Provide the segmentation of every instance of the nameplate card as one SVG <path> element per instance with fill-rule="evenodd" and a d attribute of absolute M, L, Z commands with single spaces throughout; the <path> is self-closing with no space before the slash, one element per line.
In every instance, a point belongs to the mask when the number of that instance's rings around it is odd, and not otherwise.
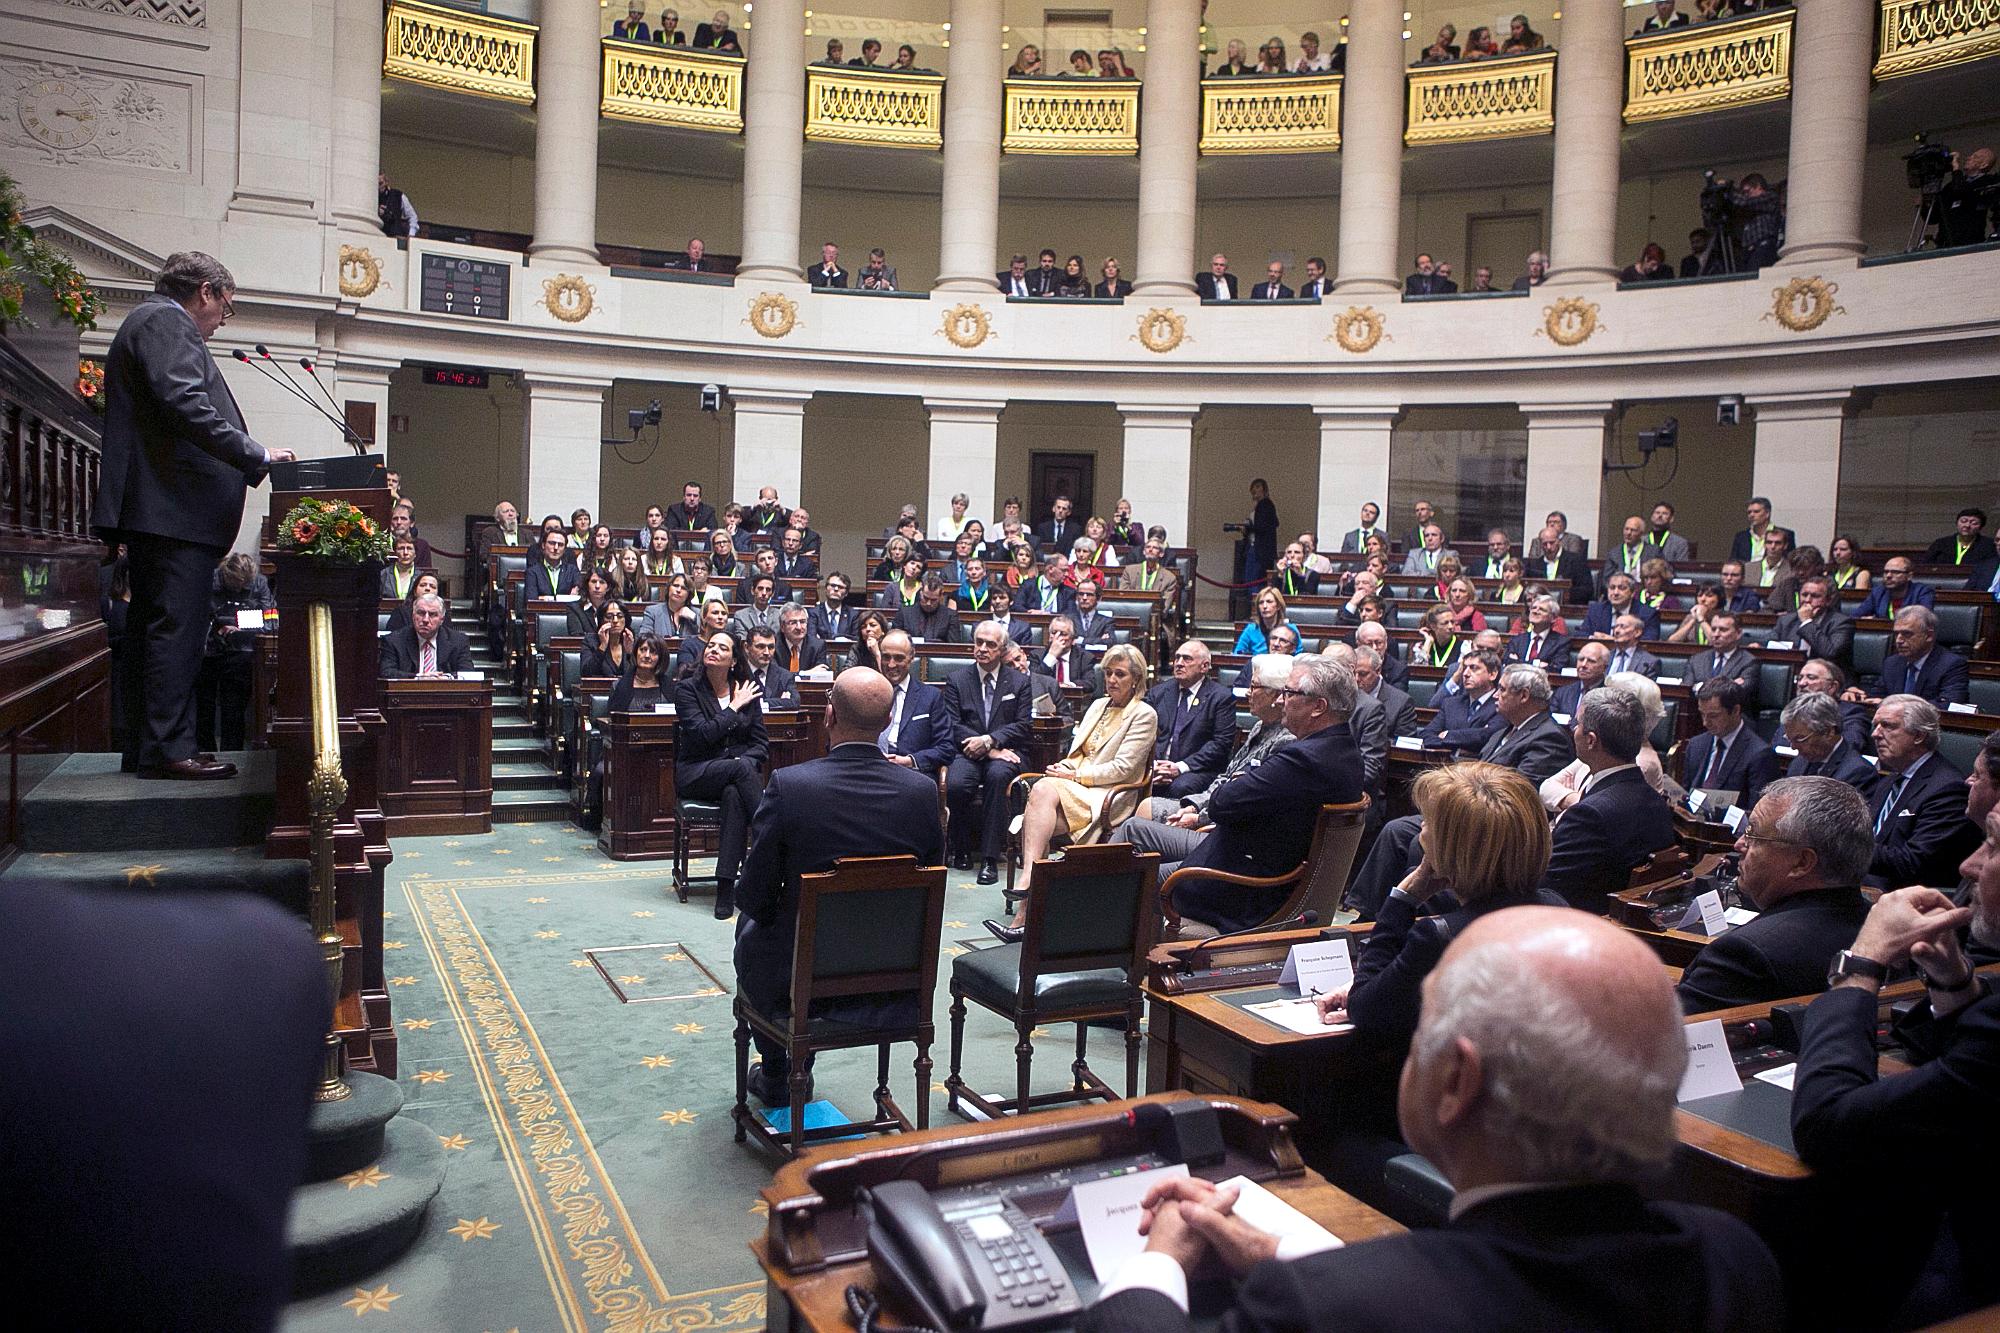
<path fill-rule="evenodd" d="M 581 595 L 573 592 L 565 594 L 559 594 L 554 597 L 553 600 L 564 603 L 573 603 L 581 601 Z"/>
<path fill-rule="evenodd" d="M 1348 940 L 1344 935 L 1332 940 L 1295 944 L 1289 950 L 1279 981 L 1280 986 L 1290 985 L 1297 988 L 1302 996 L 1329 994 L 1349 989 L 1353 981 L 1353 966 Z"/>
<path fill-rule="evenodd" d="M 1574 667 L 1563 667 L 1559 674 L 1565 678 L 1576 678 L 1578 675 L 1578 670 Z"/>
<path fill-rule="evenodd" d="M 461 681 L 481 682 L 486 679 L 485 671 L 477 670 L 454 672 L 454 678 Z"/>
<path fill-rule="evenodd" d="M 1395 748 L 1414 751 L 1420 751 L 1424 748 L 1420 737 L 1399 736 L 1394 738 L 1392 743 Z"/>
<path fill-rule="evenodd" d="M 239 609 L 235 614 L 237 628 L 241 630 L 262 630 L 264 622 L 264 614 L 261 609 L 252 608 L 250 609 Z"/>
<path fill-rule="evenodd" d="M 1755 910 L 1733 906 L 1725 909 L 1723 916 L 1724 921 L 1731 927 L 1741 926 L 1755 920 L 1758 914 Z"/>
<path fill-rule="evenodd" d="M 1759 1080 L 1788 1091 L 1793 1091 L 1798 1067 L 1796 1061 L 1757 1073 L 1753 1076 Z"/>
<path fill-rule="evenodd" d="M 1220 1188 L 1235 1188 L 1239 1193 L 1231 1214 L 1259 1230 L 1283 1240 L 1296 1237 L 1309 1239 L 1326 1249 L 1343 1247 L 1344 1242 L 1306 1215 L 1257 1182 L 1240 1175 L 1220 1183 Z"/>
<path fill-rule="evenodd" d="M 1683 677 L 1674 677 L 1662 676 L 1657 679 L 1657 685 L 1664 685 L 1677 686 L 1683 684 Z"/>
<path fill-rule="evenodd" d="M 1551 716 L 1554 721 L 1563 726 L 1569 726 L 1573 724 L 1573 719 L 1571 715 L 1566 713 L 1552 712 Z"/>
<path fill-rule="evenodd" d="M 1792 650 L 1797 644 L 1794 640 L 1773 640 L 1766 641 L 1765 648 L 1772 650 Z"/>
<path fill-rule="evenodd" d="M 1746 818 L 1745 811 L 1740 807 L 1733 805 L 1723 811 L 1721 821 L 1728 830 L 1733 833 L 1740 833 Z"/>
<path fill-rule="evenodd" d="M 1681 923 L 1681 928 L 1690 928 L 1699 925 L 1707 935 L 1714 936 L 1721 934 L 1727 927 L 1724 910 L 1718 890 L 1709 890 L 1700 894 L 1691 902 Z"/>
<path fill-rule="evenodd" d="M 1685 1025 L 1683 1030 L 1687 1056 L 1687 1064 L 1677 1092 L 1677 1101 L 1684 1102 L 1740 1091 L 1742 1084 L 1729 1049 L 1721 1019 L 1711 1020 Z"/>
<path fill-rule="evenodd" d="M 653 707 L 653 712 L 657 715 L 672 715 L 675 711 L 675 705 L 668 703 L 656 703 Z"/>
<path fill-rule="evenodd" d="M 1956 714 L 1976 715 L 1978 711 L 1977 707 L 1969 703 L 1953 702 L 1946 705 L 1947 711 Z"/>
<path fill-rule="evenodd" d="M 1144 1214 L 1141 1202 L 1149 1191 L 1164 1180 L 1187 1177 L 1190 1173 L 1185 1162 L 1157 1169 L 1116 1176 L 1079 1185 L 1053 1221 L 1062 1222 L 1064 1213 L 1071 1213 L 1080 1226 L 1090 1262 L 1099 1281 L 1108 1281 L 1125 1261 L 1144 1250 L 1147 1239 L 1137 1230 Z"/>
<path fill-rule="evenodd" d="M 1772 747 L 1774 753 L 1780 757 L 1788 760 L 1797 756 L 1798 752 L 1794 747 L 1783 745 L 1776 745 Z"/>

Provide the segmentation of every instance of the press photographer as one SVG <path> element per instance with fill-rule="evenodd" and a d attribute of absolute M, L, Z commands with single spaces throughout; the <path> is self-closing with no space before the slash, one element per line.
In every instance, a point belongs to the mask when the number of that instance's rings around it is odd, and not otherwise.
<path fill-rule="evenodd" d="M 1705 172 L 1700 204 L 1704 227 L 1712 237 L 1699 269 L 1702 274 L 1752 272 L 1775 263 L 1783 236 L 1785 200 L 1782 183 L 1774 190 L 1760 173 L 1748 173 L 1738 182 L 1717 178 L 1712 170 Z"/>
<path fill-rule="evenodd" d="M 2000 212 L 2000 173 L 1995 173 L 1995 154 L 1993 148 L 1981 147 L 1962 157 L 1955 152 L 1950 155 L 1950 169 L 1938 188 L 1936 217 L 1939 248 L 1979 244 L 1986 240 L 1995 214 Z"/>

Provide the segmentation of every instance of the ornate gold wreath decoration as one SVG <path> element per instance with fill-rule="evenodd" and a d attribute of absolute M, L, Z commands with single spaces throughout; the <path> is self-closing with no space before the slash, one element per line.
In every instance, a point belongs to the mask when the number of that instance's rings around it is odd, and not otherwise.
<path fill-rule="evenodd" d="M 1597 304 L 1575 297 L 1560 297 L 1544 310 L 1544 323 L 1540 331 L 1559 346 L 1569 347 L 1578 345 L 1588 340 L 1599 328 Z"/>
<path fill-rule="evenodd" d="M 553 317 L 565 323 L 576 324 L 587 318 L 595 309 L 595 287 L 577 276 L 565 274 L 543 280 L 543 297 L 541 302 Z"/>
<path fill-rule="evenodd" d="M 797 323 L 797 304 L 781 293 L 765 292 L 755 297 L 750 304 L 746 320 L 758 335 L 771 339 L 783 338 L 793 331 Z"/>
<path fill-rule="evenodd" d="M 1373 349 L 1385 336 L 1385 318 L 1371 306 L 1349 308 L 1336 316 L 1333 329 L 1327 340 L 1336 341 L 1341 348 L 1349 353 L 1362 354 Z"/>
<path fill-rule="evenodd" d="M 954 346 L 964 349 L 975 348 L 992 336 L 990 316 L 979 304 L 965 303 L 953 306 L 943 314 L 941 332 Z"/>
<path fill-rule="evenodd" d="M 344 296 L 358 299 L 367 297 L 376 291 L 382 281 L 381 262 L 368 248 L 343 244 L 340 248 L 338 270 L 339 292 Z"/>
<path fill-rule="evenodd" d="M 1837 304 L 1834 299 L 1839 287 L 1818 276 L 1793 278 L 1782 287 L 1773 289 L 1773 309 L 1762 318 L 1774 319 L 1786 329 L 1795 332 L 1810 331 L 1821 326 L 1835 313 L 1846 313 L 1844 307 Z"/>
<path fill-rule="evenodd" d="M 1148 351 L 1161 354 L 1173 351 L 1187 338 L 1185 317 L 1170 308 L 1152 308 L 1140 318 L 1135 336 Z"/>

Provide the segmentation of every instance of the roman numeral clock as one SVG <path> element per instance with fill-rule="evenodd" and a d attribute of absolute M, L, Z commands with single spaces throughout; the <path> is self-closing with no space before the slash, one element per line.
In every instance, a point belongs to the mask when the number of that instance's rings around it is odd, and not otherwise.
<path fill-rule="evenodd" d="M 17 97 L 17 110 L 21 125 L 35 140 L 57 151 L 72 151 L 89 145 L 99 133 L 99 107 L 89 92 L 74 82 L 58 78 L 47 78 L 23 86 Z"/>

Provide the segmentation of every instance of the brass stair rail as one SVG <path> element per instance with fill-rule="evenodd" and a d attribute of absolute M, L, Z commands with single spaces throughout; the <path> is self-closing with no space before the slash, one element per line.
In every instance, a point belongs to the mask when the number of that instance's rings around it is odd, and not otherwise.
<path fill-rule="evenodd" d="M 310 920 L 326 970 L 333 1015 L 323 1042 L 320 1079 L 313 1098 L 319 1103 L 345 1100 L 353 1091 L 344 1078 L 344 1050 L 338 1034 L 338 1006 L 342 991 L 343 943 L 336 920 L 335 826 L 348 789 L 341 769 L 331 608 L 325 602 L 316 600 L 308 605 L 308 657 L 314 764 L 308 786 L 310 814 L 309 854 L 311 867 Z"/>

